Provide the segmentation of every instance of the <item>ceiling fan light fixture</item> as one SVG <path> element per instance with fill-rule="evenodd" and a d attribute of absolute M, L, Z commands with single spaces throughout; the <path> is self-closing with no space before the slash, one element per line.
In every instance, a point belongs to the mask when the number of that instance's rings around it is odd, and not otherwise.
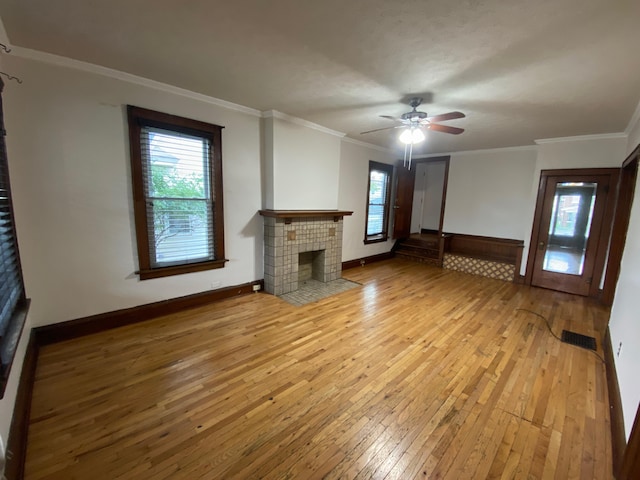
<path fill-rule="evenodd" d="M 399 140 L 406 145 L 411 144 L 415 144 L 420 143 L 425 140 L 425 136 L 420 128 L 409 128 L 402 131 L 399 137 Z"/>

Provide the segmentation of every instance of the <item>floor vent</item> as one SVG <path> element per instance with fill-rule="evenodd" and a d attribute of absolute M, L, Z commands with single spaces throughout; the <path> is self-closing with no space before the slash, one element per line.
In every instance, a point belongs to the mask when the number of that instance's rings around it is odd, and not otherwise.
<path fill-rule="evenodd" d="M 561 340 L 562 342 L 581 347 L 587 349 L 595 351 L 597 350 L 596 338 L 587 336 L 577 333 L 570 331 L 564 330 L 562 331 Z"/>

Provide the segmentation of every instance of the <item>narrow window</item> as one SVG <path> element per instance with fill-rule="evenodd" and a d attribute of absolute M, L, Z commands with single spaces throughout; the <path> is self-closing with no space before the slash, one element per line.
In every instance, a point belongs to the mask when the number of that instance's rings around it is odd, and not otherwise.
<path fill-rule="evenodd" d="M 368 191 L 365 235 L 364 244 L 385 241 L 388 239 L 388 226 L 389 220 L 391 180 L 394 166 L 378 162 L 370 161 L 369 166 Z"/>
<path fill-rule="evenodd" d="M 1 360 L 0 377 L 0 398 L 3 397 L 5 388 L 26 317 L 29 302 L 25 297 L 17 240 L 16 235 L 8 166 L 2 105 L 0 96 L 0 356 Z M 0 94 L 5 85 L 0 78 Z"/>
<path fill-rule="evenodd" d="M 224 238 L 222 188 L 221 133 L 222 127 L 171 115 L 129 106 L 128 111 L 135 214 L 140 279 L 146 279 L 224 267 Z"/>

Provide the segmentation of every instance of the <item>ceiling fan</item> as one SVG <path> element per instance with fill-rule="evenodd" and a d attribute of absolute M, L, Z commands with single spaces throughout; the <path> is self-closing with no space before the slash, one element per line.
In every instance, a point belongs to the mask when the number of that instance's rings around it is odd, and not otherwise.
<path fill-rule="evenodd" d="M 461 112 L 456 111 L 438 115 L 430 116 L 425 112 L 416 110 L 423 100 L 423 97 L 412 97 L 409 101 L 412 111 L 402 114 L 399 118 L 382 114 L 381 117 L 395 121 L 401 125 L 379 128 L 360 133 L 365 134 L 392 129 L 403 129 L 399 137 L 400 141 L 405 144 L 405 156 L 404 163 L 410 166 L 413 145 L 421 142 L 425 140 L 423 129 L 458 135 L 465 131 L 464 129 L 435 123 L 455 119 L 463 118 L 466 116 Z"/>

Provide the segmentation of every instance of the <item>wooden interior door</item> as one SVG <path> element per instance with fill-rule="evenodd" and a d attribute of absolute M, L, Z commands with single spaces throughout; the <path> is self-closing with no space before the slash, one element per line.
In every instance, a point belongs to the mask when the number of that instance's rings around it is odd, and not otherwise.
<path fill-rule="evenodd" d="M 393 207 L 394 211 L 394 218 L 393 239 L 409 238 L 410 234 L 413 198 L 415 181 L 415 168 L 409 169 L 403 165 L 403 161 L 398 161 L 396 169 L 396 180 L 395 199 Z"/>
<path fill-rule="evenodd" d="M 586 296 L 590 295 L 593 283 L 599 283 L 602 267 L 597 272 L 596 267 L 604 262 L 597 262 L 598 253 L 602 256 L 607 247 L 608 231 L 612 221 L 604 222 L 608 204 L 611 175 L 590 173 L 582 174 L 555 174 L 551 171 L 542 172 L 536 217 L 530 248 L 530 258 L 532 262 L 531 285 Z"/>

